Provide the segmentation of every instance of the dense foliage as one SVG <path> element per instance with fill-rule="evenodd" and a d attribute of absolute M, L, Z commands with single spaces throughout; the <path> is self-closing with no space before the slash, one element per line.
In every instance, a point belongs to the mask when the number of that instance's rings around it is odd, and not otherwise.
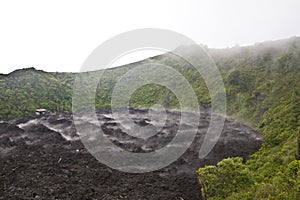
<path fill-rule="evenodd" d="M 300 38 L 293 38 L 286 40 L 263 43 L 248 47 L 237 47 L 222 50 L 208 49 L 220 70 L 223 77 L 226 89 L 228 105 L 228 115 L 243 121 L 264 134 L 264 143 L 260 150 L 256 153 L 244 164 L 240 158 L 229 158 L 222 161 L 216 166 L 208 166 L 198 170 L 199 180 L 203 186 L 202 191 L 204 199 L 300 199 L 300 165 L 297 138 L 300 132 Z M 113 88 L 124 74 L 136 66 L 144 63 L 159 62 L 172 67 L 182 74 L 190 83 L 194 90 L 201 105 L 210 106 L 210 96 L 203 80 L 199 79 L 200 75 L 188 64 L 172 54 L 166 54 L 161 56 L 153 57 L 140 62 L 125 66 L 107 70 L 103 74 L 95 93 L 87 93 L 93 83 L 98 83 L 99 72 L 90 72 L 78 74 L 64 73 L 49 73 L 38 71 L 33 68 L 19 70 L 7 75 L 0 75 L 0 120 L 7 120 L 23 116 L 32 115 L 37 108 L 45 108 L 53 112 L 72 111 L 72 96 L 74 95 L 81 103 L 74 108 L 78 109 L 90 106 L 87 100 L 95 99 L 96 108 L 109 108 L 110 104 Z M 136 90 L 130 100 L 130 106 L 149 107 L 159 103 L 168 108 L 175 108 L 179 106 L 178 101 L 169 89 L 156 84 L 148 84 Z M 73 85 L 76 76 L 81 85 L 80 94 L 73 94 Z M 176 85 L 176 79 L 169 77 L 164 77 L 165 81 L 170 81 Z M 142 73 L 133 78 L 142 77 Z M 129 92 L 125 88 L 123 93 Z M 85 77 L 89 77 L 87 82 Z"/>
<path fill-rule="evenodd" d="M 198 170 L 199 182 L 206 186 L 202 188 L 203 199 L 300 199 L 300 170 L 299 151 L 297 142 L 300 132 L 300 45 L 299 40 L 289 40 L 279 46 L 264 48 L 264 46 L 260 46 L 249 48 L 243 48 L 233 57 L 219 58 L 219 66 L 227 67 L 228 72 L 225 77 L 228 101 L 229 113 L 236 118 L 242 119 L 249 123 L 260 132 L 264 134 L 264 143 L 260 150 L 256 153 L 244 164 L 237 158 L 230 158 L 219 162 L 217 166 L 207 166 Z M 256 52 L 256 55 L 250 52 L 251 51 Z M 226 173 L 222 173 L 226 169 Z"/>
<path fill-rule="evenodd" d="M 47 73 L 42 71 L 38 71 L 33 68 L 28 68 L 30 69 L 18 70 L 8 75 L 0 75 L 0 120 L 7 120 L 16 118 L 22 116 L 32 116 L 36 108 L 45 108 L 52 111 L 66 111 L 71 109 L 72 86 L 73 82 L 73 74 L 61 73 Z"/>

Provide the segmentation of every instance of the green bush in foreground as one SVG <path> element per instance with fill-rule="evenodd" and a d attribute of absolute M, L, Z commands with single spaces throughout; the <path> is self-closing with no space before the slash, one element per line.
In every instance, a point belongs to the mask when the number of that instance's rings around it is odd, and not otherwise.
<path fill-rule="evenodd" d="M 215 166 L 208 166 L 204 168 L 200 168 L 197 172 L 199 181 L 202 186 L 202 195 L 204 199 L 208 199 L 211 197 L 220 198 L 224 198 L 229 193 L 237 192 L 245 187 L 250 187 L 252 183 L 251 175 L 249 169 L 242 163 L 243 159 L 238 157 L 239 158 L 231 158 L 225 159 L 221 161 Z"/>
<path fill-rule="evenodd" d="M 215 166 L 207 166 L 198 170 L 198 179 L 202 186 L 201 190 L 203 199 L 209 199 L 213 200 L 220 199 L 232 199 L 236 200 L 241 199 L 278 199 L 297 200 L 300 196 L 300 160 L 295 160 L 289 163 L 287 168 L 281 172 L 269 183 L 256 183 L 252 174 L 247 165 L 242 164 L 242 158 L 229 158 L 221 161 Z M 229 197 L 228 194 L 232 194 Z"/>

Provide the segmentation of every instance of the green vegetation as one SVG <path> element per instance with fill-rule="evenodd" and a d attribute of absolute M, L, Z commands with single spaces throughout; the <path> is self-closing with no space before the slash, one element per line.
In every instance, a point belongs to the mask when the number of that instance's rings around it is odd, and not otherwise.
<path fill-rule="evenodd" d="M 300 199 L 300 178 L 299 143 L 297 139 L 300 133 L 300 38 L 292 38 L 287 40 L 264 43 L 249 47 L 238 47 L 220 50 L 209 50 L 221 72 L 226 86 L 228 115 L 243 121 L 251 126 L 264 135 L 264 143 L 260 150 L 256 153 L 244 164 L 240 158 L 229 158 L 219 162 L 217 166 L 207 166 L 198 170 L 199 180 L 203 186 L 202 191 L 204 199 Z M 45 108 L 54 112 L 71 111 L 72 105 L 73 85 L 76 74 L 64 73 L 47 73 L 30 68 L 16 71 L 8 75 L 0 75 L 0 120 L 7 120 L 19 117 L 33 115 L 35 108 Z M 199 79 L 200 75 L 188 64 L 171 54 L 165 54 L 134 64 L 107 70 L 103 74 L 96 93 L 92 94 L 87 93 L 93 84 L 98 82 L 99 72 L 91 72 L 79 74 L 77 79 L 81 86 L 79 94 L 73 94 L 81 104 L 75 106 L 76 110 L 90 106 L 87 100 L 95 98 L 96 108 L 109 108 L 113 88 L 124 74 L 134 67 L 143 63 L 159 62 L 174 68 L 188 80 L 193 88 L 201 105 L 210 106 L 210 96 L 203 80 Z M 136 90 L 130 100 L 130 106 L 149 107 L 158 103 L 162 104 L 168 108 L 175 108 L 179 106 L 178 101 L 172 92 L 165 87 L 155 84 L 148 84 Z M 176 78 L 167 76 L 162 80 L 176 85 Z M 142 77 L 142 72 L 133 78 L 137 80 Z M 123 93 L 129 92 L 124 88 Z"/>
<path fill-rule="evenodd" d="M 207 198 L 217 196 L 223 198 L 227 196 L 228 194 L 238 192 L 245 187 L 249 187 L 253 184 L 253 180 L 251 178 L 249 169 L 242 163 L 242 158 L 229 158 L 221 161 L 215 166 L 208 166 L 204 168 L 199 169 L 198 172 L 199 176 L 198 177 L 200 182 L 202 186 L 202 192 L 204 199 L 209 199 Z"/>
<path fill-rule="evenodd" d="M 278 49 L 267 48 L 263 54 L 257 54 L 257 56 L 249 56 L 250 49 L 244 48 L 242 53 L 236 54 L 234 58 L 219 59 L 219 66 L 227 67 L 228 74 L 225 77 L 228 101 L 229 114 L 237 118 L 242 119 L 249 123 L 265 136 L 263 145 L 259 151 L 250 157 L 246 163 L 242 164 L 241 159 L 237 158 L 232 158 L 226 159 L 218 163 L 217 167 L 209 166 L 202 168 L 197 171 L 200 183 L 205 186 L 202 190 L 203 199 L 295 199 L 300 199 L 300 170 L 299 151 L 297 142 L 300 132 L 300 44 L 298 40 L 294 40 L 289 43 L 285 44 L 284 49 L 278 52 Z M 253 52 L 258 52 L 264 47 L 260 46 L 256 51 L 254 47 Z"/>
<path fill-rule="evenodd" d="M 36 108 L 45 108 L 54 111 L 66 111 L 71 109 L 72 86 L 73 82 L 73 75 L 65 73 L 47 73 L 42 71 L 38 71 L 33 68 L 31 68 L 24 70 L 18 70 L 8 75 L 0 75 L 0 120 L 8 120 L 23 116 L 32 116 Z"/>

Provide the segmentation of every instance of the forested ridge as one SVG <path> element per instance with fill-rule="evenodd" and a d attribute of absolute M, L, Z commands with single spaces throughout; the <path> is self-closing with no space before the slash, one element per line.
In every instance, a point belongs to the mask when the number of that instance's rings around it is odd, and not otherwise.
<path fill-rule="evenodd" d="M 245 163 L 239 158 L 230 158 L 222 161 L 216 166 L 209 166 L 198 170 L 199 180 L 203 186 L 202 191 L 204 199 L 300 199 L 300 165 L 297 139 L 300 132 L 300 38 L 296 37 L 284 40 L 264 42 L 247 47 L 236 47 L 225 49 L 207 49 L 219 68 L 225 84 L 227 97 L 227 114 L 232 117 L 243 121 L 251 126 L 264 135 L 264 142 L 262 148 Z M 6 75 L 0 75 L 0 120 L 6 120 L 33 115 L 36 108 L 44 108 L 54 112 L 71 111 L 72 107 L 73 84 L 76 76 L 91 76 L 96 82 L 97 72 L 89 72 L 80 74 L 70 73 L 49 73 L 30 68 L 15 71 Z M 190 65 L 169 53 L 139 62 L 105 71 L 100 82 L 101 87 L 95 95 L 97 108 L 109 108 L 112 91 L 117 81 L 130 69 L 142 63 L 160 62 L 172 67 L 185 76 L 193 88 L 201 105 L 210 106 L 210 97 L 204 82 Z M 167 89 L 159 85 L 149 84 L 138 89 L 131 98 L 130 105 L 140 107 L 148 107 L 158 103 L 162 104 L 168 108 L 175 108 L 179 106 L 176 97 Z M 93 97 L 89 96 L 82 96 L 82 107 L 85 108 L 85 99 Z M 172 81 L 177 82 L 171 77 L 166 77 L 166 81 Z M 82 83 L 88 88 L 88 84 Z"/>
<path fill-rule="evenodd" d="M 2 120 L 14 119 L 23 116 L 31 116 L 37 108 L 45 108 L 54 111 L 68 111 L 71 109 L 72 85 L 74 81 L 74 75 L 66 73 L 49 73 L 31 68 L 17 70 L 7 75 L 0 75 L 0 87 L 1 93 L 0 102 L 0 115 Z"/>

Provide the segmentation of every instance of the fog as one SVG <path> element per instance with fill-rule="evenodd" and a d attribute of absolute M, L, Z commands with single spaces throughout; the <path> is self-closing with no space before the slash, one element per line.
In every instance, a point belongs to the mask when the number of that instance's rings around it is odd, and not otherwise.
<path fill-rule="evenodd" d="M 8 73 L 18 68 L 33 67 L 47 71 L 58 71 L 77 72 L 86 58 L 100 44 L 112 37 L 123 32 L 140 28 L 158 28 L 169 29 L 184 34 L 198 43 L 204 44 L 214 48 L 224 48 L 238 45 L 247 45 L 268 40 L 274 40 L 300 35 L 300 14 L 298 10 L 300 6 L 300 1 L 294 0 L 247 0 L 243 1 L 233 0 L 224 1 L 220 0 L 201 1 L 197 0 L 185 1 L 161 1 L 155 0 L 146 2 L 137 0 L 119 1 L 114 0 L 105 2 L 95 1 L 55 1 L 43 2 L 35 0 L 21 1 L 0 1 L 0 19 L 1 23 L 0 42 L 0 73 Z M 142 59 L 157 54 L 148 52 L 137 55 L 118 63 L 118 65 Z"/>

